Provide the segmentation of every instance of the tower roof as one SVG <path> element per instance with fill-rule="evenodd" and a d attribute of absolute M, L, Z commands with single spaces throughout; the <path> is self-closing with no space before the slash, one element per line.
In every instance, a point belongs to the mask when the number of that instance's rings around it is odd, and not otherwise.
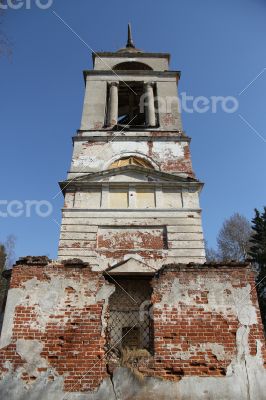
<path fill-rule="evenodd" d="M 126 47 L 122 48 L 117 51 L 117 53 L 142 53 L 143 51 L 139 49 L 136 48 L 134 44 L 132 36 L 132 32 L 130 23 L 128 23 L 128 34 Z"/>
<path fill-rule="evenodd" d="M 131 58 L 146 59 L 167 59 L 167 65 L 155 66 L 151 66 L 152 69 L 160 71 L 164 71 L 168 70 L 168 68 L 170 57 L 170 53 L 152 53 L 144 51 L 135 47 L 135 44 L 133 40 L 132 33 L 131 25 L 128 23 L 127 41 L 124 47 L 116 51 L 108 51 L 92 52 L 93 65 L 95 69 L 95 61 L 98 57 L 102 64 L 102 58 L 109 58 L 115 59 L 114 63 L 110 62 L 110 59 L 108 64 L 113 68 L 115 64 L 117 64 L 119 59 Z M 96 69 L 102 70 L 105 68 L 97 68 Z M 146 62 L 143 59 L 142 62 Z"/>

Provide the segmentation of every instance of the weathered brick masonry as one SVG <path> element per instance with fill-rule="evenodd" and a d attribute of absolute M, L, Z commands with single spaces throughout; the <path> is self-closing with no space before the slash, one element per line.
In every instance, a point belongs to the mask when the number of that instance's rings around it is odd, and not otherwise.
<path fill-rule="evenodd" d="M 178 103 L 177 87 L 181 72 L 169 70 L 169 53 L 148 53 L 135 48 L 129 29 L 127 46 L 115 52 L 101 52 L 93 55 L 93 69 L 84 71 L 85 93 L 81 125 L 73 139 L 73 155 L 67 179 L 59 183 L 65 199 L 57 260 L 53 262 L 46 257 L 28 257 L 21 259 L 13 269 L 0 342 L 0 399 L 23 400 L 266 400 L 265 345 L 252 270 L 247 263 L 206 264 L 199 195 L 204 184 L 194 175 L 190 153 L 190 139 L 183 130 Z"/>
<path fill-rule="evenodd" d="M 43 262 L 25 259 L 23 264 L 14 266 L 10 287 L 8 306 L 5 318 L 0 356 L 2 377 L 4 384 L 0 386 L 0 393 L 13 397 L 16 390 L 29 396 L 37 387 L 41 396 L 51 391 L 57 400 L 59 394 L 70 392 L 100 393 L 104 386 L 105 393 L 113 393 L 108 384 L 111 378 L 116 379 L 120 364 L 109 366 L 110 359 L 104 355 L 108 347 L 106 332 L 109 314 L 109 300 L 116 287 L 100 272 L 94 272 L 85 263 L 74 264 L 70 261 L 64 264 Z M 232 393 L 237 393 L 240 397 L 230 397 L 245 399 L 246 391 L 254 391 L 260 396 L 260 382 L 254 381 L 254 370 L 257 376 L 264 376 L 265 345 L 257 299 L 253 273 L 248 264 L 234 264 L 222 265 L 218 264 L 188 265 L 179 264 L 162 267 L 151 280 L 152 292 L 154 341 L 152 354 L 145 359 L 131 360 L 134 365 L 143 375 L 173 381 L 182 388 L 182 381 L 214 376 L 219 388 L 219 381 Z M 212 389 L 209 380 L 200 382 L 210 394 Z M 233 377 L 236 388 L 231 387 L 230 377 Z M 12 387 L 8 382 L 12 379 Z"/>
<path fill-rule="evenodd" d="M 265 344 L 254 282 L 254 275 L 249 266 L 237 265 L 207 265 L 170 265 L 162 269 L 154 280 L 153 287 L 155 345 L 156 365 L 156 374 L 172 379 L 193 375 L 202 376 L 226 376 L 229 365 L 236 359 L 238 350 L 237 335 L 244 326 L 243 336 L 247 335 L 248 345 L 248 352 L 253 356 L 257 355 L 259 342 L 263 346 L 262 350 L 265 357 Z"/>
<path fill-rule="evenodd" d="M 56 375 L 65 375 L 64 386 L 66 390 L 74 385 L 76 391 L 96 388 L 106 375 L 105 363 L 102 361 L 104 353 L 104 321 L 101 319 L 106 317 L 103 311 L 105 304 L 103 293 L 109 290 L 109 286 L 101 274 L 94 272 L 89 268 L 83 269 L 56 264 L 57 265 L 39 266 L 23 265 L 14 267 L 10 287 L 10 295 L 15 291 L 19 291 L 19 300 L 14 309 L 14 314 L 6 316 L 12 319 L 12 338 L 9 344 L 1 351 L 2 371 L 8 372 L 7 364 L 9 360 L 15 372 L 20 371 L 19 376 L 27 383 L 31 383 L 44 372 L 48 380 L 54 380 Z M 40 352 L 34 361 L 34 365 L 31 364 L 30 355 L 31 350 Z M 88 375 L 79 381 L 83 374 L 93 368 L 94 373 Z"/>

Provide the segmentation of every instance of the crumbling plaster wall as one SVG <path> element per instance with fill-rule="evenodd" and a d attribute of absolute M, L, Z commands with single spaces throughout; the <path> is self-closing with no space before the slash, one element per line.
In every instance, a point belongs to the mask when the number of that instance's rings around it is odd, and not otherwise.
<path fill-rule="evenodd" d="M 179 390 L 181 399 L 264 399 L 266 391 L 265 354 L 265 341 L 257 299 L 253 273 L 248 266 L 234 264 L 230 265 L 203 265 L 193 266 L 187 265 L 170 265 L 162 269 L 154 280 L 153 287 L 155 347 L 155 356 L 156 376 L 175 377 L 180 380 Z"/>
<path fill-rule="evenodd" d="M 76 400 L 119 400 L 170 400 L 264 400 L 266 391 L 265 358 L 265 345 L 254 283 L 254 277 L 248 265 L 229 264 L 225 265 L 170 265 L 161 269 L 152 280 L 153 292 L 152 296 L 154 325 L 154 353 L 140 371 L 144 377 L 141 381 L 126 368 L 115 368 L 112 374 L 108 373 L 104 356 L 106 319 L 108 315 L 108 300 L 114 289 L 102 276 L 80 262 L 80 264 L 19 265 L 14 268 L 8 299 L 0 352 L 1 373 L 0 398 L 19 400 L 61 400 L 66 398 Z"/>
<path fill-rule="evenodd" d="M 67 391 L 75 387 L 74 391 L 83 390 L 92 390 L 98 387 L 107 374 L 104 359 L 105 333 L 108 299 L 115 288 L 105 280 L 101 274 L 91 271 L 90 267 L 82 268 L 82 262 L 81 267 L 73 265 L 52 264 L 45 266 L 23 265 L 14 267 L 7 301 L 7 305 L 1 338 L 0 364 L 1 362 L 3 383 L 0 392 L 5 393 L 7 382 L 11 381 L 21 388 L 22 393 L 31 388 L 40 385 L 45 391 L 45 385 L 54 387 L 59 385 Z M 92 367 L 95 371 L 93 375 L 84 376 Z"/>
<path fill-rule="evenodd" d="M 193 176 L 189 146 L 188 141 L 171 141 L 164 139 L 158 140 L 146 140 L 138 141 L 134 138 L 131 140 L 116 140 L 104 141 L 75 141 L 71 169 L 68 178 L 79 176 L 79 172 L 83 174 L 91 172 L 97 172 L 108 168 L 108 163 L 111 164 L 114 159 L 134 155 L 145 158 L 152 161 L 162 172 L 175 173 L 181 173 L 189 176 Z"/>
<path fill-rule="evenodd" d="M 140 210 L 130 211 L 118 209 L 114 210 L 105 210 L 104 214 L 100 211 L 90 210 L 64 209 L 63 213 L 60 242 L 58 255 L 61 260 L 67 258 L 76 257 L 90 263 L 93 269 L 103 270 L 109 266 L 131 256 L 133 254 L 142 258 L 144 262 L 157 269 L 167 262 L 189 262 L 194 259 L 197 262 L 205 262 L 205 254 L 200 211 L 172 210 L 174 211 L 166 210 L 162 211 L 158 210 Z M 163 247 L 162 242 L 157 241 L 151 252 L 151 247 L 127 245 L 126 237 L 123 231 L 120 236 L 120 242 L 116 240 L 117 245 L 106 249 L 99 246 L 99 238 L 101 231 L 104 227 L 110 229 L 110 239 L 112 239 L 112 232 L 117 235 L 117 229 L 121 228 L 128 229 L 145 230 L 150 232 L 150 238 L 153 242 L 153 229 L 159 227 L 162 229 L 166 226 L 165 240 Z"/>

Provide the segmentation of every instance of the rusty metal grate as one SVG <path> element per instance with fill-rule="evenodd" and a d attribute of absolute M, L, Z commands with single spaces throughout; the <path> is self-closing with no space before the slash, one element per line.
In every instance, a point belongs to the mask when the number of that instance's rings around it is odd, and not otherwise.
<path fill-rule="evenodd" d="M 117 311 L 111 310 L 108 323 L 108 341 L 110 347 L 125 348 L 127 347 L 131 349 L 137 348 L 151 350 L 151 326 L 150 319 L 148 315 L 144 315 L 141 319 L 139 315 L 139 310 L 132 311 L 132 310 Z"/>
<path fill-rule="evenodd" d="M 108 348 L 116 348 L 120 350 L 124 348 L 135 349 L 146 349 L 150 352 L 152 352 L 153 337 L 152 336 L 152 322 L 150 314 L 150 301 L 151 289 L 148 281 L 144 280 L 127 280 L 121 280 L 116 286 L 116 290 L 111 297 L 109 301 L 109 314 L 107 330 Z"/>

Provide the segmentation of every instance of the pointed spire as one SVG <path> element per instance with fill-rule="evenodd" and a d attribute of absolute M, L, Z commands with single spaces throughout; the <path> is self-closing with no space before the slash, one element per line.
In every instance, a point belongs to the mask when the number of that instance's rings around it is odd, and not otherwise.
<path fill-rule="evenodd" d="M 132 38 L 132 34 L 131 27 L 130 23 L 128 23 L 128 36 L 127 43 L 126 47 L 129 48 L 135 48 L 135 46 Z"/>

